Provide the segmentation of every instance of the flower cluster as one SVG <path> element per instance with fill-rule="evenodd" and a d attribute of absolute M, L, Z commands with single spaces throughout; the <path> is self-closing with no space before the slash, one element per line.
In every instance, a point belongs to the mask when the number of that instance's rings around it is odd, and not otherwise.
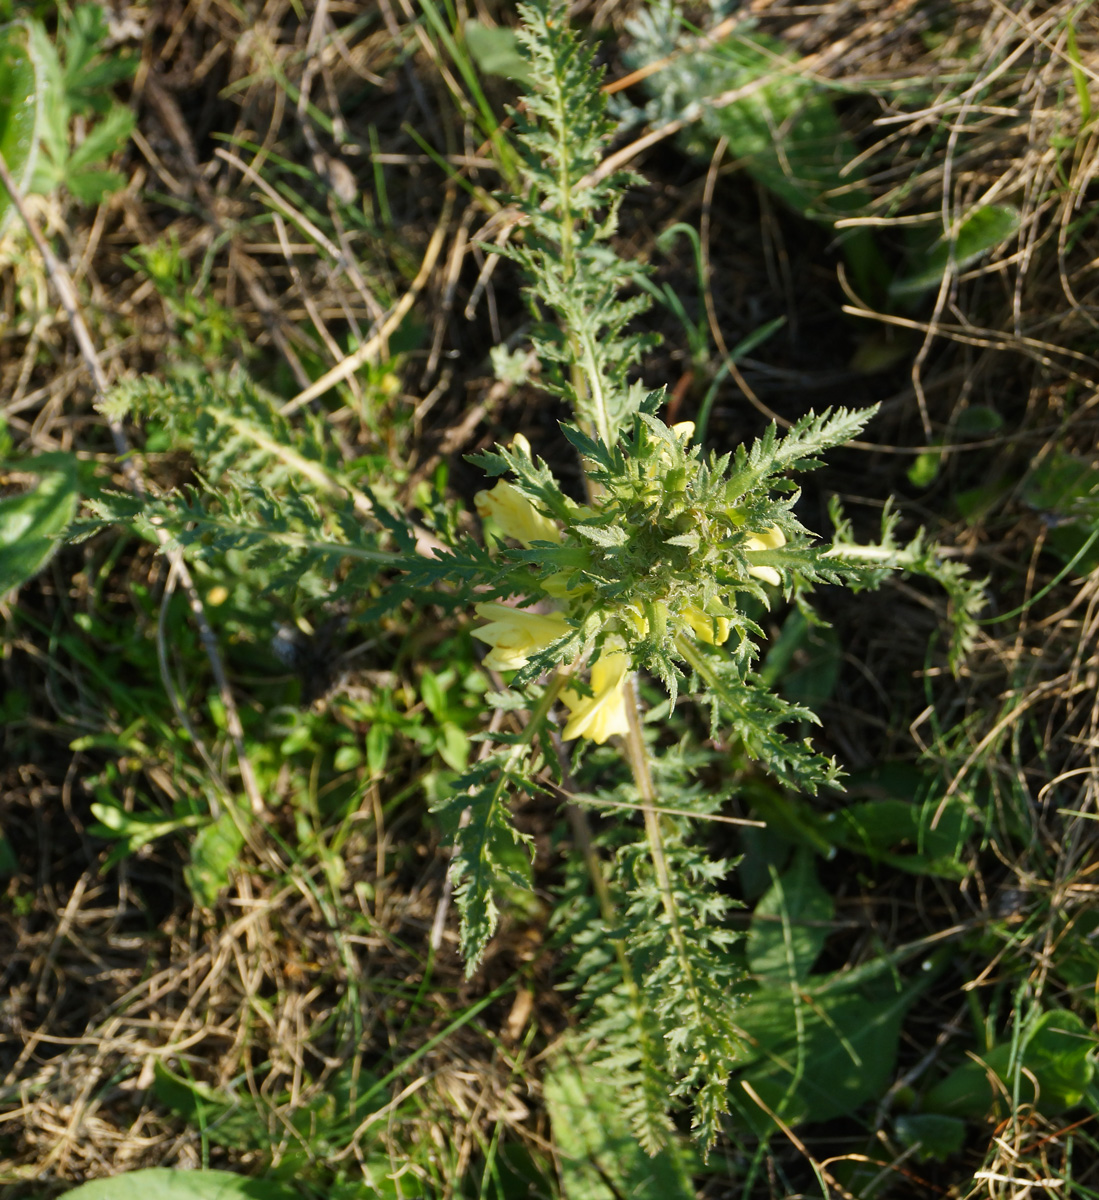
<path fill-rule="evenodd" d="M 588 685 L 567 685 L 560 697 L 570 714 L 563 733 L 567 739 L 582 737 L 601 743 L 627 731 L 626 690 L 632 665 L 684 637 L 713 647 L 725 644 L 742 618 L 727 598 L 738 589 L 760 593 L 759 583 L 779 587 L 784 581 L 774 565 L 753 562 L 752 555 L 774 552 L 787 544 L 781 527 L 768 523 L 750 532 L 744 515 L 726 505 L 719 522 L 689 504 L 688 481 L 701 470 L 697 453 L 689 448 L 694 424 L 685 422 L 663 430 L 631 476 L 626 457 L 621 479 L 602 483 L 589 507 L 564 498 L 547 469 L 535 468 L 527 440 L 518 434 L 506 463 L 519 474 L 519 485 L 503 480 L 473 498 L 478 515 L 523 550 L 506 552 L 523 563 L 520 608 L 501 602 L 478 603 L 475 611 L 485 622 L 473 635 L 491 647 L 484 664 L 496 670 L 520 670 L 538 655 L 555 650 L 560 664 L 566 646 L 582 646 L 570 659 L 588 658 Z M 700 562 L 725 581 L 724 589 L 697 579 Z M 711 543 L 701 549 L 700 528 Z M 537 490 L 529 477 L 539 471 Z M 725 551 L 710 544 L 724 540 Z"/>

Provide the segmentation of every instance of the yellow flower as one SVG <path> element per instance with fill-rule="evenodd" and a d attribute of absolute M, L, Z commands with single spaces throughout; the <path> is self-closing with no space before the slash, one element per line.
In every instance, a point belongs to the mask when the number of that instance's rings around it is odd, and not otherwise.
<path fill-rule="evenodd" d="M 694 435 L 696 425 L 692 420 L 677 423 L 670 427 L 672 433 L 681 444 L 688 445 Z M 667 445 L 661 445 L 659 452 L 659 460 L 669 466 L 673 458 Z M 656 473 L 655 467 L 650 467 L 648 471 L 649 478 L 653 478 Z"/>
<path fill-rule="evenodd" d="M 724 617 L 713 617 L 694 606 L 687 606 L 682 613 L 682 618 L 689 626 L 699 640 L 708 644 L 717 645 L 723 644 L 728 638 L 730 631 L 730 621 Z M 768 568 L 754 568 L 753 573 L 757 570 L 771 570 Z"/>
<path fill-rule="evenodd" d="M 744 546 L 745 552 L 761 551 L 780 548 L 787 542 L 781 529 L 774 525 L 761 534 L 753 534 L 748 537 Z M 775 568 L 768 566 L 761 565 L 749 568 L 749 574 L 775 586 L 781 586 L 781 577 Z"/>
<path fill-rule="evenodd" d="M 494 603 L 482 603 L 475 606 L 476 614 L 490 623 L 473 631 L 473 636 L 493 647 L 485 657 L 484 665 L 492 669 L 511 670 L 525 666 L 530 656 L 546 647 L 569 631 L 568 623 L 558 614 L 539 614 Z"/>
<path fill-rule="evenodd" d="M 564 691 L 561 698 L 572 714 L 565 726 L 562 736 L 566 741 L 582 736 L 602 745 L 611 735 L 624 734 L 628 731 L 625 689 L 630 665 L 629 656 L 621 648 L 605 649 L 591 667 L 591 686 L 594 696 L 586 697 L 571 689 Z"/>
<path fill-rule="evenodd" d="M 474 502 L 477 511 L 482 520 L 493 518 L 505 536 L 513 538 L 529 549 L 533 541 L 546 541 L 558 543 L 562 542 L 562 533 L 555 523 L 540 513 L 526 496 L 511 484 L 502 480 L 489 491 L 482 490 L 475 495 Z"/>

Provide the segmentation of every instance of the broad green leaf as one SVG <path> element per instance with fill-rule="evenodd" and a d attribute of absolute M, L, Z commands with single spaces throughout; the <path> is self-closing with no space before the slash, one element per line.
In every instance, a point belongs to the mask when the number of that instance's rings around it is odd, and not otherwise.
<path fill-rule="evenodd" d="M 624 1111 L 620 1091 L 598 1067 L 558 1054 L 544 1079 L 543 1092 L 558 1153 L 564 1200 L 618 1200 L 626 1195 L 633 1200 L 693 1200 L 696 1194 L 690 1182 L 687 1163 L 675 1142 L 651 1157 L 644 1152 L 634 1136 Z"/>
<path fill-rule="evenodd" d="M 933 796 L 921 803 L 897 799 L 883 799 L 854 804 L 828 815 L 826 819 L 829 834 L 837 844 L 862 853 L 875 860 L 912 873 L 962 879 L 968 871 L 961 854 L 974 828 L 973 818 L 968 814 L 963 800 L 953 796 L 944 806 Z"/>
<path fill-rule="evenodd" d="M 727 157 L 741 164 L 756 181 L 797 212 L 809 218 L 828 222 L 864 210 L 870 199 L 861 171 L 846 169 L 857 159 L 857 150 L 837 116 L 829 93 L 811 72 L 803 69 L 786 44 L 767 34 L 740 29 L 706 51 L 690 52 L 681 47 L 665 68 L 646 79 L 645 87 L 661 102 L 688 113 L 700 106 L 700 118 L 690 126 L 686 148 L 699 157 L 710 158 L 720 137 L 728 141 Z M 883 286 L 888 273 L 870 231 L 863 229 L 843 230 L 839 241 L 859 290 Z M 706 103 L 733 92 L 741 94 L 736 101 L 715 106 Z M 638 49 L 657 58 L 667 50 L 646 49 L 643 42 Z"/>
<path fill-rule="evenodd" d="M 382 722 L 376 720 L 369 728 L 366 741 L 367 747 L 367 761 L 372 777 L 378 777 L 383 773 L 388 759 L 389 748 L 392 738 L 392 730 Z"/>
<path fill-rule="evenodd" d="M 63 1200 L 301 1200 L 296 1190 L 286 1185 L 266 1180 L 254 1179 L 220 1170 L 183 1170 L 160 1168 L 150 1168 L 90 1182 L 64 1194 Z"/>
<path fill-rule="evenodd" d="M 753 914 L 747 942 L 748 965 L 754 974 L 767 977 L 777 984 L 802 982 L 808 975 L 823 946 L 834 911 L 832 900 L 818 882 L 813 854 L 803 847 L 796 855 L 790 868 L 775 877 L 772 885 L 760 900 Z"/>
<path fill-rule="evenodd" d="M 778 638 L 772 643 L 764 662 L 761 678 L 770 686 L 777 686 L 788 700 L 816 710 L 831 697 L 838 680 L 842 654 L 838 638 L 829 626 L 811 625 L 799 609 L 794 608 L 787 618 Z"/>
<path fill-rule="evenodd" d="M 1032 508 L 1064 517 L 1099 514 L 1099 471 L 1089 461 L 1056 448 L 1032 467 L 1023 486 L 1023 498 Z"/>
<path fill-rule="evenodd" d="M 942 237 L 926 250 L 913 246 L 913 258 L 920 264 L 915 271 L 894 281 L 890 286 L 890 297 L 897 298 L 913 296 L 939 287 L 946 271 L 952 264 L 956 270 L 963 270 L 1016 234 L 1020 224 L 1020 213 L 1011 205 L 986 205 L 974 211 L 959 227 L 955 237 Z"/>
<path fill-rule="evenodd" d="M 92 836 L 117 842 L 100 869 L 106 872 L 118 862 L 131 855 L 143 846 L 161 838 L 183 830 L 207 824 L 209 818 L 203 815 L 183 813 L 169 817 L 162 813 L 148 812 L 129 813 L 113 801 L 100 801 L 91 804 L 91 813 L 98 819 L 88 827 L 88 833 Z"/>
<path fill-rule="evenodd" d="M 906 473 L 908 481 L 914 486 L 920 488 L 927 488 L 937 477 L 942 454 L 941 449 L 937 448 L 919 453 Z"/>
<path fill-rule="evenodd" d="M 59 539 L 75 516 L 77 501 L 77 466 L 75 457 L 65 452 L 55 452 L 28 459 L 12 465 L 19 470 L 38 475 L 38 485 L 31 490 L 0 500 L 0 595 L 15 589 L 35 576 L 47 563 L 59 546 Z"/>
<path fill-rule="evenodd" d="M 37 147 L 40 106 L 40 86 L 37 60 L 31 49 L 30 27 L 24 22 L 14 22 L 0 27 L 0 152 L 20 191 L 25 193 L 34 170 Z M 0 233 L 14 212 L 7 190 L 0 186 Z"/>
<path fill-rule="evenodd" d="M 898 988 L 886 977 L 859 986 L 840 975 L 807 979 L 803 990 L 767 986 L 741 1007 L 736 1017 L 740 1026 L 751 1034 L 751 1063 L 734 1078 L 729 1093 L 736 1113 L 758 1136 L 766 1137 L 776 1129 L 774 1122 L 742 1086 L 746 1082 L 772 1111 L 786 1122 L 820 1121 L 849 1114 L 884 1091 L 893 1072 L 902 1017 L 929 980 Z"/>
<path fill-rule="evenodd" d="M 527 88 L 532 84 L 530 65 L 519 49 L 517 36 L 513 30 L 501 27 L 489 27 L 477 19 L 466 21 L 463 27 L 463 34 L 466 46 L 481 74 L 501 76 L 512 80 Z"/>
<path fill-rule="evenodd" d="M 1097 1036 L 1073 1011 L 1055 1010 L 1041 1014 L 1023 1035 L 1014 1055 L 1011 1044 L 997 1045 L 982 1056 L 982 1062 L 964 1062 L 922 1098 L 922 1108 L 928 1112 L 961 1117 L 984 1117 L 997 1114 L 1014 1094 L 1017 1085 L 1020 1103 L 1034 1105 L 1044 1116 L 1055 1116 L 1081 1103 L 1095 1079 L 1094 1055 L 1099 1047 Z"/>
<path fill-rule="evenodd" d="M 425 705 L 431 714 L 438 720 L 444 719 L 447 711 L 447 701 L 446 694 L 436 674 L 429 668 L 425 667 L 421 677 L 421 695 Z"/>
<path fill-rule="evenodd" d="M 464 771 L 468 763 L 470 747 L 469 735 L 456 724 L 448 721 L 444 723 L 441 730 L 442 737 L 438 747 L 438 752 L 445 763 L 455 771 Z"/>
<path fill-rule="evenodd" d="M 200 831 L 192 844 L 190 865 L 184 869 L 184 876 L 197 904 L 205 908 L 212 908 L 222 890 L 229 885 L 229 871 L 235 863 L 243 844 L 243 837 L 239 824 L 246 819 L 241 811 L 234 813 L 226 809 L 217 820 Z"/>
<path fill-rule="evenodd" d="M 1055 450 L 1033 466 L 1024 484 L 1023 497 L 1029 505 L 1040 512 L 1060 519 L 1052 523 L 1045 545 L 1066 564 L 1072 563 L 1076 577 L 1084 577 L 1099 565 L 1099 547 L 1093 539 L 1099 527 L 1099 471 L 1086 460 L 1060 450 Z"/>
<path fill-rule="evenodd" d="M 898 1139 L 905 1148 L 915 1148 L 918 1161 L 933 1159 L 944 1161 L 951 1155 L 960 1151 L 964 1145 L 966 1130 L 965 1122 L 959 1118 L 929 1113 L 903 1114 L 895 1118 L 894 1127 Z"/>
<path fill-rule="evenodd" d="M 997 410 L 988 405 L 974 404 L 962 410 L 953 424 L 953 433 L 960 438 L 983 438 L 999 433 L 1005 426 L 1004 418 Z"/>

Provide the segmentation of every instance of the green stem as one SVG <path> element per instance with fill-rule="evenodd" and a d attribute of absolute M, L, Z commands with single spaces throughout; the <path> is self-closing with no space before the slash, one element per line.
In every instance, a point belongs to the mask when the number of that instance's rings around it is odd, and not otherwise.
<path fill-rule="evenodd" d="M 628 723 L 628 731 L 623 743 L 628 761 L 641 799 L 650 854 L 663 906 L 670 925 L 673 944 L 679 957 L 693 1002 L 701 1016 L 704 1007 L 695 982 L 670 878 L 660 816 L 654 809 L 657 798 L 647 751 L 642 732 L 635 676 L 631 675 L 627 683 L 625 699 Z"/>

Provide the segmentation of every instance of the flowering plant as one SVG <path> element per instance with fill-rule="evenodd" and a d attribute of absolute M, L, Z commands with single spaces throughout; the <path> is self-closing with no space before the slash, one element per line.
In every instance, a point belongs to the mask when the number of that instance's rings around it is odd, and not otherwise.
<path fill-rule="evenodd" d="M 624 823 L 609 859 L 595 855 L 582 811 L 572 815 L 596 910 L 580 899 L 565 921 L 579 947 L 574 969 L 606 1067 L 615 1073 L 642 1144 L 655 1151 L 669 1130 L 668 1096 L 691 1096 L 698 1139 L 707 1147 L 716 1135 L 739 1045 L 731 999 L 737 985 L 726 896 L 714 889 L 729 865 L 708 859 L 692 845 L 689 815 L 707 816 L 721 801 L 692 783 L 682 757 L 658 751 L 638 705 L 635 672 L 659 677 L 673 706 L 682 692 L 706 704 L 716 745 L 735 745 L 781 784 L 809 793 L 838 778 L 837 767 L 789 728 L 818 718 L 767 688 L 754 669 L 764 632 L 752 614 L 790 600 L 812 617 L 811 592 L 818 583 L 874 586 L 890 568 L 920 571 L 941 580 L 959 603 L 957 650 L 963 649 L 978 600 L 957 571 L 944 568 L 920 536 L 906 547 L 894 540 L 895 519 L 887 510 L 880 546 L 858 545 L 837 509 L 835 541 L 824 542 L 802 524 L 793 475 L 819 466 L 822 453 L 857 436 L 874 411 L 808 413 L 780 436 L 774 425 L 753 446 L 704 453 L 689 421 L 670 426 L 660 418 L 663 391 L 647 391 L 629 376 L 649 342 L 627 330 L 647 298 L 620 295 L 643 268 L 617 258 L 610 246 L 618 203 L 631 177 L 595 171 L 610 129 L 591 56 L 568 27 L 563 4 L 521 6 L 534 90 L 516 121 L 526 194 L 514 201 L 522 235 L 489 248 L 517 261 L 527 275 L 542 388 L 563 399 L 575 418 L 560 428 L 583 464 L 586 500 L 574 501 L 524 436 L 470 459 L 497 481 L 474 498 L 489 548 L 467 541 L 432 564 L 438 578 L 482 592 L 474 636 L 490 646 L 485 665 L 515 673 L 495 703 L 508 710 L 527 709 L 518 733 L 497 736 L 498 746 L 456 783 L 454 794 L 439 805 L 457 825 L 453 865 L 467 966 L 474 969 L 497 922 L 496 893 L 522 880 L 513 867 L 515 847 L 528 844 L 508 819 L 506 797 L 518 790 L 562 792 L 570 774 L 552 734 L 558 701 L 564 708 L 563 738 L 617 746 L 630 769 L 631 784 L 618 784 L 619 803 L 642 813 L 643 833 Z"/>
<path fill-rule="evenodd" d="M 664 395 L 638 383 L 650 340 L 629 331 L 648 298 L 635 284 L 645 268 L 617 257 L 613 245 L 618 205 L 634 177 L 598 169 L 611 131 L 591 53 L 569 29 L 563 0 L 521 7 L 533 89 L 515 120 L 524 194 L 511 201 L 511 240 L 486 247 L 517 262 L 527 278 L 540 385 L 570 414 L 560 431 L 581 461 L 586 496 L 574 500 L 522 435 L 472 459 L 493 482 L 474 497 L 483 537 L 458 532 L 453 510 L 432 512 L 426 532 L 331 455 L 319 415 L 295 433 L 281 408 L 240 374 L 217 383 L 200 376 L 115 390 L 113 414 L 143 404 L 185 428 L 207 470 L 194 489 L 157 496 L 100 495 L 85 528 L 121 520 L 194 557 L 239 553 L 282 591 L 357 598 L 364 621 L 411 603 L 441 603 L 474 616 L 486 668 L 511 675 L 488 699 L 498 710 L 478 758 L 434 805 L 454 834 L 451 869 L 468 971 L 474 972 L 498 923 L 499 897 L 530 882 L 522 860 L 532 841 L 511 820 L 510 801 L 522 792 L 549 794 L 567 805 L 573 839 L 564 856 L 567 895 L 556 918 L 571 942 L 573 979 L 587 1013 L 586 1039 L 614 1079 L 642 1144 L 654 1151 L 671 1132 L 668 1103 L 689 1102 L 700 1143 L 712 1144 L 728 1102 L 727 1083 L 739 1052 L 735 999 L 739 977 L 726 879 L 731 864 L 708 856 L 695 834 L 695 818 L 716 815 L 727 794 L 692 773 L 701 762 L 726 778 L 754 770 L 778 796 L 784 788 L 810 794 L 839 774 L 803 735 L 817 716 L 773 691 L 755 668 L 764 636 L 758 617 L 774 604 L 794 604 L 813 621 L 812 590 L 820 583 L 873 587 L 892 569 L 923 573 L 944 584 L 955 604 L 953 661 L 967 649 L 980 596 L 957 562 L 942 562 L 921 535 L 901 546 L 887 509 L 880 545 L 860 545 L 837 508 L 831 543 L 804 526 L 795 477 L 862 430 L 873 411 L 808 413 L 781 435 L 774 425 L 750 447 L 704 450 L 690 422 L 668 425 L 660 416 Z M 675 745 L 662 719 L 681 698 L 709 710 L 710 745 L 685 732 Z M 668 701 L 643 712 L 637 680 L 660 680 Z M 586 817 L 593 804 L 604 817 L 595 831 Z"/>

